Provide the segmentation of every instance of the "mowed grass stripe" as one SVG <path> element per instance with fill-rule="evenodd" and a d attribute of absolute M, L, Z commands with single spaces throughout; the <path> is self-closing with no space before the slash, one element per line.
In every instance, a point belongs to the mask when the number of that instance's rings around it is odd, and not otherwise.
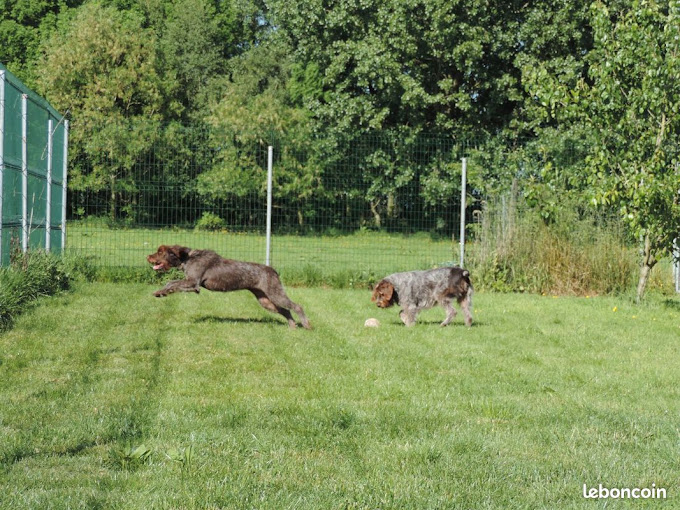
<path fill-rule="evenodd" d="M 15 328 L 0 337 L 3 346 L 2 365 L 3 371 L 1 399 L 3 434 L 1 456 L 4 469 L 8 472 L 29 468 L 38 471 L 31 476 L 43 477 L 58 488 L 63 478 L 73 478 L 73 473 L 48 467 L 61 458 L 68 465 L 77 457 L 96 459 L 97 466 L 107 459 L 107 452 L 121 444 L 137 441 L 147 435 L 154 426 L 164 337 L 167 321 L 164 316 L 150 317 L 143 303 L 147 299 L 127 288 L 94 284 L 81 286 L 76 292 L 47 300 L 19 320 Z M 100 466 L 88 483 L 99 485 Z M 66 484 L 65 491 L 73 489 Z"/>
<path fill-rule="evenodd" d="M 371 303 L 369 291 L 290 288 L 290 297 L 303 305 L 316 329 L 290 331 L 282 318 L 264 311 L 248 292 L 184 294 L 156 300 L 151 285 L 91 284 L 78 286 L 75 293 L 44 301 L 0 338 L 3 377 L 0 451 L 2 463 L 1 507 L 216 508 L 587 508 L 594 502 L 582 499 L 582 484 L 651 487 L 652 482 L 677 495 L 679 466 L 677 451 L 679 309 L 674 301 L 653 301 L 639 308 L 621 300 L 482 294 L 475 295 L 475 325 L 465 329 L 460 316 L 449 328 L 439 328 L 443 310 L 429 310 L 413 329 L 401 326 L 396 309 L 379 310 Z M 119 449 L 141 445 L 152 451 L 148 460 L 130 469 L 114 462 Z M 180 463 L 172 453 L 192 448 L 190 463 Z M 380 329 L 362 327 L 366 317 L 379 318 Z"/>

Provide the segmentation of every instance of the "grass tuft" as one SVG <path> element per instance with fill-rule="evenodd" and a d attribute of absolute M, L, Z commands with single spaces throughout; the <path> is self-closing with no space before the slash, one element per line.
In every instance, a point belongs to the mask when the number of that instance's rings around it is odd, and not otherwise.
<path fill-rule="evenodd" d="M 64 263 L 58 258 L 42 251 L 15 254 L 10 268 L 0 268 L 0 330 L 10 327 L 16 317 L 28 307 L 29 303 L 42 296 L 49 296 L 69 288 L 70 278 Z"/>

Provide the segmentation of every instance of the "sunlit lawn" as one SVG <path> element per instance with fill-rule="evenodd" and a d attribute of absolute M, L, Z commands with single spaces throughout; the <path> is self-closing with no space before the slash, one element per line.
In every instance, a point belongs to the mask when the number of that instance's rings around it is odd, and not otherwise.
<path fill-rule="evenodd" d="M 304 306 L 315 330 L 288 330 L 283 320 L 262 310 L 249 293 L 178 295 L 156 300 L 148 284 L 79 284 L 73 293 L 43 300 L 0 337 L 0 508 L 272 508 L 593 508 L 614 502 L 583 499 L 583 487 L 665 487 L 668 492 L 667 508 L 678 507 L 680 380 L 680 306 L 677 300 L 652 299 L 640 308 L 616 298 L 566 298 L 478 293 L 475 297 L 475 325 L 465 328 L 460 317 L 448 328 L 438 328 L 443 312 L 431 309 L 411 330 L 400 325 L 396 310 L 375 309 L 366 290 L 289 289 L 290 296 Z M 362 327 L 366 317 L 377 317 L 383 324 L 377 330 Z M 637 508 L 642 500 L 615 502 Z"/>

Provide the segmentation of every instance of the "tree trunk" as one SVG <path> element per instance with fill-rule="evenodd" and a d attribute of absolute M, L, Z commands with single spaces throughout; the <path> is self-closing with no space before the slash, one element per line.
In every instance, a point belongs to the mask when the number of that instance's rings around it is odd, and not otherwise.
<path fill-rule="evenodd" d="M 396 198 L 394 194 L 390 193 L 387 198 L 387 209 L 386 213 L 388 218 L 390 219 L 394 219 L 396 215 Z"/>
<path fill-rule="evenodd" d="M 644 247 L 642 264 L 641 264 L 639 280 L 637 290 L 637 302 L 641 301 L 644 295 L 649 276 L 653 267 L 657 262 L 657 261 L 652 251 L 651 240 L 649 234 L 645 234 Z"/>
<path fill-rule="evenodd" d="M 381 216 L 379 210 L 379 202 L 370 201 L 369 203 L 372 214 L 373 214 L 375 227 L 379 229 L 382 225 Z"/>

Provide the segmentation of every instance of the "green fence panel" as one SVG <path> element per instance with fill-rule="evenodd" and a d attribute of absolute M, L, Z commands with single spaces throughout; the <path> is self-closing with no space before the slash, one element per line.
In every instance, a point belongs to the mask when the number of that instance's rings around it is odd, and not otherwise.
<path fill-rule="evenodd" d="M 8 79 L 9 74 L 6 74 L 4 90 L 4 131 L 3 135 L 4 141 L 4 153 L 3 157 L 5 166 L 18 169 L 21 169 L 22 163 L 22 92 L 17 83 Z"/>
<path fill-rule="evenodd" d="M 29 97 L 27 101 L 27 157 L 28 173 L 39 176 L 44 180 L 47 173 L 48 151 L 48 121 L 50 117 L 49 113 L 42 107 Z"/>
<path fill-rule="evenodd" d="M 22 215 L 22 199 L 21 201 L 22 177 L 21 170 L 10 166 L 5 166 L 3 173 L 3 192 L 2 219 L 3 227 L 6 225 L 10 227 L 20 227 Z"/>
<path fill-rule="evenodd" d="M 63 181 L 65 167 L 63 163 L 66 157 L 65 146 L 64 148 L 65 128 L 64 122 L 59 119 L 53 119 L 53 142 L 52 155 L 53 159 L 52 172 L 52 178 L 53 182 L 61 185 Z"/>
<path fill-rule="evenodd" d="M 47 249 L 59 253 L 63 251 L 65 222 L 63 195 L 67 154 L 67 124 L 59 113 L 0 64 L 0 178 L 1 184 L 0 211 L 0 266 L 8 265 L 12 249 Z"/>

